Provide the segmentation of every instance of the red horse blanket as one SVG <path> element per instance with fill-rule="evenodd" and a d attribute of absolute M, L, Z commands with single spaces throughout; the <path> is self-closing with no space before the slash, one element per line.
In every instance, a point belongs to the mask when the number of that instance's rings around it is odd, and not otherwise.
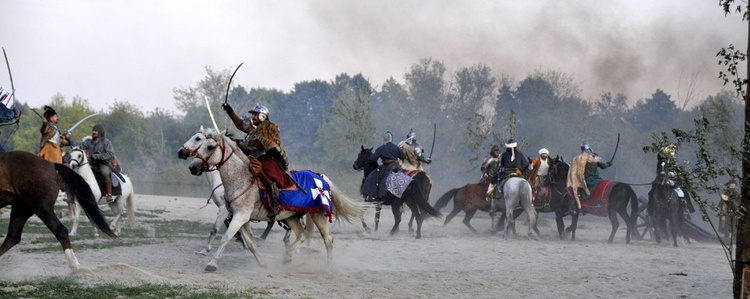
<path fill-rule="evenodd" d="M 590 213 L 594 214 L 598 216 L 607 216 L 607 209 L 608 201 L 611 191 L 618 182 L 611 180 L 603 180 L 597 185 L 593 194 L 586 199 L 582 199 L 581 204 L 581 208 L 583 213 Z"/>

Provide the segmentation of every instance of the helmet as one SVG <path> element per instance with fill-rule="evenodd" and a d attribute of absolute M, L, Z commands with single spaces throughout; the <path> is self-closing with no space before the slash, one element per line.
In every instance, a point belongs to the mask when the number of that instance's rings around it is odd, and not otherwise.
<path fill-rule="evenodd" d="M 582 151 L 589 149 L 590 151 L 590 144 L 587 142 L 582 142 L 580 146 Z"/>
<path fill-rule="evenodd" d="M 549 154 L 549 150 L 545 148 L 543 148 L 539 150 L 539 155 L 545 154 Z"/>
<path fill-rule="evenodd" d="M 390 131 L 387 131 L 383 136 L 383 143 L 393 142 L 393 137 Z"/>
<path fill-rule="evenodd" d="M 513 148 L 517 147 L 517 142 L 513 139 L 509 139 L 507 143 L 505 144 L 506 148 Z"/>
<path fill-rule="evenodd" d="M 268 117 L 269 112 L 268 108 L 267 108 L 259 103 L 257 103 L 255 107 L 250 112 L 259 114 L 259 119 L 261 122 L 266 120 Z"/>
<path fill-rule="evenodd" d="M 406 138 L 409 139 L 415 139 L 416 137 L 416 133 L 412 130 L 414 129 L 409 129 L 411 130 L 407 133 Z"/>
<path fill-rule="evenodd" d="M 55 110 L 50 106 L 45 105 L 44 108 L 44 118 L 48 120 L 53 116 L 57 114 Z"/>
<path fill-rule="evenodd" d="M 491 151 L 500 150 L 499 145 L 496 144 L 491 147 Z"/>

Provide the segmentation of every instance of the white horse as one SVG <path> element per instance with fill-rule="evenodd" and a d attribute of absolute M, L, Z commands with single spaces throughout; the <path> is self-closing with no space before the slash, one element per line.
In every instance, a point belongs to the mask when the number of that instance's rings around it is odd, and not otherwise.
<path fill-rule="evenodd" d="M 205 248 L 195 254 L 206 255 L 212 250 L 212 245 L 221 227 L 225 222 L 229 218 L 230 214 L 225 204 L 225 190 L 219 172 L 215 171 L 206 171 L 206 177 L 211 187 L 211 194 L 210 198 L 218 208 L 217 215 L 209 236 L 208 242 Z M 201 126 L 200 130 L 184 143 L 178 151 L 178 158 L 183 159 L 194 156 L 198 147 L 206 137 L 202 132 L 205 129 Z M 265 240 L 275 222 L 269 222 L 260 239 Z M 285 244 L 289 242 L 291 232 L 287 230 L 284 240 Z"/>
<path fill-rule="evenodd" d="M 95 198 L 98 198 L 98 205 L 108 205 L 114 214 L 114 218 L 110 223 L 111 228 L 119 235 L 122 226 L 121 221 L 123 213 L 127 212 L 128 223 L 131 227 L 135 225 L 134 198 L 134 192 L 131 178 L 123 175 L 126 181 L 121 183 L 122 195 L 113 196 L 113 202 L 107 202 L 106 194 L 102 194 L 87 156 L 84 150 L 79 147 L 73 147 L 70 153 L 70 158 L 69 167 L 85 179 L 93 193 Z M 73 225 L 70 231 L 69 236 L 76 236 L 79 223 L 80 212 L 76 203 L 69 203 L 69 207 L 73 221 Z M 94 235 L 98 237 L 98 231 L 94 229 Z"/>
<path fill-rule="evenodd" d="M 199 175 L 208 169 L 213 168 L 219 171 L 228 199 L 229 207 L 233 212 L 233 217 L 212 260 L 205 267 L 205 271 L 216 271 L 218 260 L 233 236 L 239 231 L 246 247 L 251 251 L 261 267 L 266 267 L 266 263 L 261 257 L 253 241 L 250 221 L 269 221 L 267 209 L 263 207 L 259 192 L 258 179 L 253 176 L 249 168 L 250 161 L 239 149 L 236 144 L 222 132 L 217 132 L 211 128 L 202 130 L 202 134 L 206 137 L 198 147 L 194 158 L 188 166 L 193 175 Z M 364 206 L 350 199 L 326 178 L 324 177 L 325 182 L 317 182 L 329 184 L 330 193 L 319 188 L 306 191 L 311 194 L 319 194 L 331 207 L 331 212 L 337 219 L 343 219 L 348 222 L 362 217 Z M 299 248 L 306 239 L 306 235 L 302 233 L 301 213 L 287 210 L 283 210 L 274 218 L 278 221 L 285 220 L 296 236 L 294 243 L 287 248 L 283 261 L 286 265 L 291 262 L 293 253 Z M 328 262 L 332 262 L 332 252 L 333 238 L 329 231 L 327 213 L 325 209 L 319 212 L 306 214 L 318 229 L 326 246 Z"/>
<path fill-rule="evenodd" d="M 503 202 L 499 202 L 500 198 L 493 197 L 490 210 L 492 228 L 491 230 L 494 235 L 497 229 L 494 218 L 497 210 L 504 207 L 506 216 L 504 234 L 504 239 L 512 228 L 515 235 L 515 217 L 513 217 L 513 212 L 517 206 L 523 207 L 529 219 L 528 236 L 532 238 L 532 229 L 536 234 L 537 240 L 541 235 L 536 225 L 537 219 L 537 214 L 532 202 L 532 189 L 528 181 L 520 177 L 509 177 L 503 187 Z"/>

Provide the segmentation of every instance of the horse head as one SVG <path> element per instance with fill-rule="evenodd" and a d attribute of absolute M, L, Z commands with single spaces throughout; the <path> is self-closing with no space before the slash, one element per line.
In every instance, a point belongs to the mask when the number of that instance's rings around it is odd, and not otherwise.
<path fill-rule="evenodd" d="M 73 146 L 72 149 L 69 154 L 70 155 L 69 160 L 68 166 L 72 169 L 75 169 L 83 165 L 85 165 L 89 163 L 87 156 L 84 150 L 78 146 Z"/>
<path fill-rule="evenodd" d="M 201 130 L 189 140 L 185 143 L 197 147 L 192 151 L 193 160 L 188 166 L 190 170 L 191 174 L 198 176 L 213 167 L 217 169 L 227 161 L 236 151 L 236 147 L 232 147 L 233 143 L 229 138 L 225 137 L 224 132 L 217 132 L 211 128 L 204 129 L 201 126 Z M 203 135 L 199 138 L 193 138 L 198 135 Z"/>
<path fill-rule="evenodd" d="M 184 143 L 183 143 L 181 147 L 177 153 L 178 158 L 185 160 L 189 157 L 195 156 L 195 154 L 200 144 L 206 139 L 206 135 L 204 133 L 205 130 L 203 126 L 201 126 L 197 133 L 191 137 Z"/>
<path fill-rule="evenodd" d="M 365 170 L 369 163 L 370 165 L 371 163 L 367 161 L 372 154 L 372 149 L 374 148 L 364 148 L 364 146 L 361 146 L 361 149 L 356 159 L 353 164 L 353 168 L 358 171 L 363 170 Z M 375 167 L 377 167 L 377 163 L 375 163 Z"/>

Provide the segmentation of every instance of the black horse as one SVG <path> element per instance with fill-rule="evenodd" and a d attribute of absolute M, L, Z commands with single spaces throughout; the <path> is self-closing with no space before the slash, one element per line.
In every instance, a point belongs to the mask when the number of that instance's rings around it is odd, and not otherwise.
<path fill-rule="evenodd" d="M 567 178 L 570 165 L 564 161 L 562 157 L 558 156 L 552 160 L 547 178 L 548 182 L 546 186 L 547 190 L 546 195 L 540 195 L 544 192 L 537 192 L 537 197 L 536 202 L 548 202 L 548 206 L 536 206 L 538 213 L 547 213 L 554 212 L 557 226 L 558 234 L 561 240 L 566 238 L 566 230 L 563 218 L 569 215 L 573 218 L 570 231 L 573 231 L 572 227 L 577 226 L 578 213 L 570 213 L 571 209 L 575 204 L 570 199 L 567 189 Z M 574 240 L 574 233 L 572 237 Z"/>
<path fill-rule="evenodd" d="M 677 248 L 677 235 L 683 235 L 686 242 L 690 242 L 688 237 L 682 234 L 683 216 L 685 208 L 680 199 L 675 191 L 670 185 L 669 171 L 666 162 L 662 162 L 657 165 L 657 176 L 649 193 L 649 200 L 647 206 L 647 211 L 651 218 L 651 222 L 654 229 L 654 238 L 657 243 L 661 243 L 661 232 L 667 233 L 667 220 L 669 223 L 669 234 L 671 234 L 673 241 L 673 246 Z"/>
<path fill-rule="evenodd" d="M 34 154 L 22 151 L 13 151 L 5 153 L 0 153 L 0 190 L 0 208 L 7 206 L 12 206 L 7 234 L 0 248 L 0 257 L 20 241 L 24 225 L 32 215 L 36 215 L 53 233 L 63 249 L 70 268 L 75 272 L 81 270 L 73 252 L 67 229 L 60 221 L 54 211 L 54 206 L 59 192 L 62 188 L 76 199 L 95 227 L 111 238 L 117 239 L 116 235 L 110 228 L 101 212 L 89 186 L 83 178 L 65 165 L 50 162 L 41 158 Z"/>
<path fill-rule="evenodd" d="M 428 201 L 432 185 L 430 178 L 423 171 L 419 171 L 405 190 L 401 198 L 395 196 L 389 192 L 382 198 L 377 198 L 373 201 L 379 202 L 383 205 L 391 205 L 394 218 L 394 225 L 390 233 L 392 235 L 398 232 L 401 219 L 401 213 L 400 208 L 405 203 L 411 210 L 413 219 L 416 219 L 417 225 L 416 239 L 421 238 L 421 228 L 423 220 L 432 217 L 442 217 L 441 213 L 431 206 Z M 356 160 L 353 164 L 354 170 L 364 170 L 363 184 L 367 175 L 378 167 L 378 162 L 369 162 L 368 160 L 372 153 L 372 148 L 365 148 L 361 145 L 361 149 Z M 375 222 L 376 224 L 375 230 L 377 231 L 379 220 L 379 210 L 377 210 Z"/>

